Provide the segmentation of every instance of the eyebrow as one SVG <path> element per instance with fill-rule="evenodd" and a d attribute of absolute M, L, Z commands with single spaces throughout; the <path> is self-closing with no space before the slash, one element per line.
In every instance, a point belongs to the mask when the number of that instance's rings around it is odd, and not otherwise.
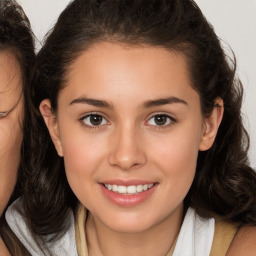
<path fill-rule="evenodd" d="M 169 104 L 178 103 L 186 105 L 188 105 L 189 104 L 185 101 L 176 97 L 170 97 L 166 98 L 162 98 L 153 100 L 146 101 L 142 106 L 146 108 L 150 108 L 151 107 L 165 105 Z M 102 107 L 109 108 L 109 109 L 113 108 L 112 104 L 104 100 L 95 99 L 91 98 L 90 98 L 83 97 L 72 100 L 69 104 L 69 105 L 78 104 L 86 104 L 97 107 Z"/>
<path fill-rule="evenodd" d="M 189 104 L 185 101 L 176 97 L 170 97 L 166 98 L 162 98 L 153 100 L 146 101 L 143 105 L 145 108 L 149 108 L 151 107 L 164 105 L 176 103 L 180 103 L 186 105 L 187 105 Z"/>
<path fill-rule="evenodd" d="M 76 103 L 86 104 L 97 107 L 113 108 L 112 107 L 112 105 L 108 102 L 104 100 L 95 99 L 83 97 L 80 98 L 79 98 L 72 100 L 69 104 L 69 105 L 78 104 Z"/>

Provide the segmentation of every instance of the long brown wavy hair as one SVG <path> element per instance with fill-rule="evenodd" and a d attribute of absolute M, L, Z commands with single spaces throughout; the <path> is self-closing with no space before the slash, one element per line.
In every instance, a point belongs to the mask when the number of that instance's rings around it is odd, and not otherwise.
<path fill-rule="evenodd" d="M 78 202 L 69 186 L 66 178 L 63 160 L 57 154 L 43 120 L 38 110 L 40 102 L 44 99 L 50 99 L 52 106 L 52 111 L 56 111 L 59 91 L 65 86 L 67 72 L 70 66 L 82 52 L 95 43 L 104 41 L 119 42 L 134 45 L 147 45 L 165 48 L 183 55 L 187 61 L 193 86 L 200 96 L 202 113 L 205 117 L 212 112 L 217 97 L 223 98 L 225 108 L 224 116 L 215 141 L 211 149 L 205 152 L 199 152 L 197 168 L 195 178 L 184 204 L 193 207 L 199 215 L 204 217 L 219 216 L 224 219 L 242 224 L 256 224 L 256 174 L 248 163 L 247 152 L 249 145 L 249 137 L 243 125 L 241 115 L 241 108 L 243 92 L 242 84 L 235 75 L 236 67 L 235 59 L 229 58 L 223 50 L 211 24 L 207 21 L 199 8 L 193 0 L 73 0 L 62 13 L 53 29 L 49 34 L 42 48 L 39 52 L 34 66 L 32 98 L 34 108 L 33 130 L 27 138 L 30 153 L 24 160 L 28 178 L 25 180 L 24 203 L 25 211 L 30 221 L 30 226 L 34 233 L 43 237 L 51 233 L 53 240 L 65 232 L 67 211 L 71 208 L 75 213 Z"/>
<path fill-rule="evenodd" d="M 29 21 L 21 7 L 13 0 L 0 0 L 0 51 L 7 51 L 14 55 L 21 67 L 24 102 L 24 122 L 29 122 L 29 111 L 27 99 L 30 90 L 29 87 L 29 83 L 31 76 L 31 68 L 35 58 L 34 47 L 34 41 Z M 0 234 L 11 255 L 22 256 L 30 255 L 12 232 L 7 224 L 3 214 L 0 218 Z M 15 199 L 21 195 L 22 188 L 21 177 L 23 174 L 23 170 L 20 166 L 18 173 L 18 179 L 17 184 L 8 205 L 12 203 Z M 24 154 L 24 142 L 22 147 L 21 158 Z M 21 124 L 24 133 L 24 124 Z"/>

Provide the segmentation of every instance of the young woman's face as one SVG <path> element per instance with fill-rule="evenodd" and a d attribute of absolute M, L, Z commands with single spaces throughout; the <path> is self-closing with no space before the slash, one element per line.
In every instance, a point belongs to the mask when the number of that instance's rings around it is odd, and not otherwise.
<path fill-rule="evenodd" d="M 21 126 L 23 111 L 23 103 L 21 71 L 18 63 L 14 56 L 10 53 L 5 51 L 0 53 L 0 113 L 5 113 L 11 111 L 5 116 L 0 117 L 0 215 L 1 215 L 13 191 L 16 181 L 18 168 L 20 160 L 20 151 L 22 139 L 22 131 Z"/>
<path fill-rule="evenodd" d="M 208 149 L 211 143 L 206 138 L 206 127 L 210 128 L 211 121 L 204 120 L 201 113 L 199 95 L 192 87 L 185 60 L 182 56 L 158 47 L 129 46 L 120 44 L 99 43 L 83 53 L 71 66 L 68 73 L 66 87 L 60 91 L 58 99 L 57 119 L 51 118 L 46 120 L 59 155 L 64 156 L 67 179 L 76 196 L 100 223 L 113 230 L 125 232 L 141 232 L 166 221 L 171 225 L 182 213 L 182 203 L 192 183 L 195 173 L 198 151 Z M 50 108 L 49 100 L 41 103 L 41 110 L 44 115 Z"/>

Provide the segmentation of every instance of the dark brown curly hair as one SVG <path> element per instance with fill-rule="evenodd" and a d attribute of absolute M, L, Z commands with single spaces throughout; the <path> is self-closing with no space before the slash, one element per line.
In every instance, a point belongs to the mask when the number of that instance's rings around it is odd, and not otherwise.
<path fill-rule="evenodd" d="M 134 45 L 142 45 L 159 46 L 183 55 L 187 61 L 193 86 L 200 96 L 202 112 L 205 116 L 209 115 L 213 110 L 216 98 L 222 98 L 225 106 L 224 116 L 215 141 L 211 149 L 205 152 L 199 152 L 198 161 L 195 179 L 189 192 L 185 199 L 184 205 L 193 207 L 200 216 L 206 217 L 217 216 L 241 224 L 256 224 L 256 175 L 248 163 L 247 152 L 249 145 L 249 137 L 243 125 L 241 115 L 241 109 L 243 90 L 241 82 L 235 76 L 236 62 L 226 55 L 214 30 L 193 0 L 73 0 L 62 13 L 53 29 L 49 34 L 44 45 L 38 54 L 34 68 L 32 97 L 34 109 L 33 131 L 27 139 L 30 143 L 29 154 L 24 159 L 28 177 L 24 193 L 24 203 L 25 211 L 30 220 L 30 225 L 34 233 L 42 237 L 48 234 L 59 236 L 65 231 L 67 210 L 71 208 L 75 213 L 78 202 L 68 184 L 65 173 L 63 159 L 58 156 L 38 109 L 42 99 L 50 99 L 52 106 L 52 111 L 56 111 L 59 91 L 65 86 L 67 72 L 70 65 L 74 62 L 81 52 L 87 49 L 93 44 L 104 41 L 119 42 Z"/>
<path fill-rule="evenodd" d="M 29 84 L 31 76 L 31 68 L 35 58 L 33 34 L 31 30 L 30 23 L 23 10 L 14 0 L 0 0 L 0 51 L 7 51 L 14 55 L 20 66 L 22 75 L 22 82 L 24 98 L 24 120 L 30 120 L 29 116 L 28 97 L 30 91 Z M 30 255 L 9 228 L 4 217 L 4 212 L 0 219 L 0 234 L 4 242 L 11 254 L 16 256 L 23 255 L 23 256 Z M 20 196 L 22 190 L 21 177 L 23 174 L 22 167 L 20 167 L 18 173 L 18 179 L 17 184 L 8 205 L 12 203 L 16 198 Z M 21 157 L 25 154 L 24 147 L 24 143 L 23 141 Z M 25 125 L 21 124 L 24 132 L 25 132 Z"/>

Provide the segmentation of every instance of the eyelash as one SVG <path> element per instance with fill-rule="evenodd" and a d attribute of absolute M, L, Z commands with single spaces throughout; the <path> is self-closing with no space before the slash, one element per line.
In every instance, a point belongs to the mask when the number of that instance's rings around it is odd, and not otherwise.
<path fill-rule="evenodd" d="M 89 129 L 99 129 L 104 127 L 105 126 L 110 124 L 106 118 L 102 115 L 102 114 L 93 112 L 86 115 L 79 119 L 79 120 L 83 126 L 85 126 Z M 158 129 L 162 129 L 173 125 L 178 121 L 176 119 L 164 113 L 157 113 L 157 114 L 150 115 L 152 116 L 147 120 L 146 124 L 147 126 L 151 126 Z M 150 120 L 157 117 L 162 117 L 166 118 L 168 123 L 167 124 L 165 123 L 162 125 L 157 125 L 149 124 Z M 93 117 L 96 117 L 101 119 L 99 125 L 93 125 L 90 119 Z M 87 124 L 84 120 L 88 118 L 90 118 L 89 120 L 91 124 Z M 105 122 L 102 124 L 100 123 Z"/>
<path fill-rule="evenodd" d="M 177 120 L 169 115 L 164 113 L 156 113 L 152 115 L 151 116 L 146 123 L 147 126 L 153 126 L 155 128 L 159 129 L 163 129 L 171 126 L 175 124 L 176 122 L 177 124 Z M 168 121 L 167 125 L 165 122 L 163 125 L 158 125 L 148 124 L 150 120 L 154 119 L 155 118 L 157 117 L 163 117 L 167 119 Z"/>
<path fill-rule="evenodd" d="M 85 126 L 90 129 L 99 129 L 106 125 L 110 124 L 109 123 L 106 118 L 104 118 L 102 114 L 91 112 L 93 113 L 90 113 L 86 115 L 81 118 L 80 119 L 81 124 L 84 126 Z M 107 122 L 105 123 L 102 125 L 103 124 L 95 125 L 91 124 L 91 125 L 86 123 L 84 120 L 87 118 L 90 118 L 94 116 L 95 117 L 99 117 L 103 119 L 101 120 Z M 91 123 L 91 120 L 90 121 Z"/>
<path fill-rule="evenodd" d="M 8 111 L 6 112 L 0 112 L 0 118 L 3 118 L 7 116 L 9 112 Z"/>

